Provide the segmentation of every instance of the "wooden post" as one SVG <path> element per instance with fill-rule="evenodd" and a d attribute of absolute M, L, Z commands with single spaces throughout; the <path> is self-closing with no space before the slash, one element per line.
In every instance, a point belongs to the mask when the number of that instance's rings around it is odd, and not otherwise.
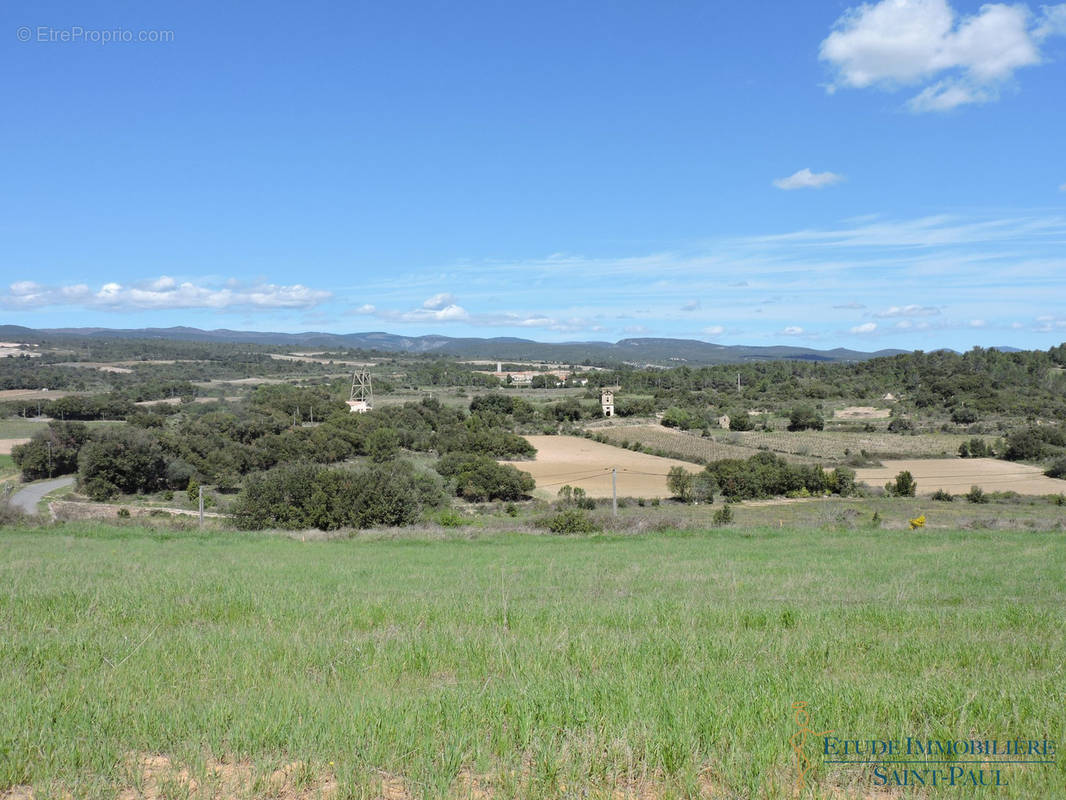
<path fill-rule="evenodd" d="M 616 483 L 617 469 L 612 467 L 612 514 L 617 517 L 617 494 Z"/>
<path fill-rule="evenodd" d="M 199 488 L 199 526 L 201 530 L 203 528 L 204 520 L 204 505 L 203 488 L 201 485 Z"/>

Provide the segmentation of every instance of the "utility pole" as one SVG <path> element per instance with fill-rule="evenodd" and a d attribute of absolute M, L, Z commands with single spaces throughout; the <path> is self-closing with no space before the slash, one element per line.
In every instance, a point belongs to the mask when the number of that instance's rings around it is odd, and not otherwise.
<path fill-rule="evenodd" d="M 49 478 L 52 478 L 53 476 L 52 458 L 53 444 L 51 440 L 47 441 L 48 455 L 48 462 Z"/>
<path fill-rule="evenodd" d="M 201 485 L 199 488 L 199 528 L 202 529 L 204 522 L 204 503 L 203 488 Z"/>
<path fill-rule="evenodd" d="M 738 395 L 741 391 L 741 373 L 737 372 L 737 383 Z"/>
<path fill-rule="evenodd" d="M 617 516 L 617 488 L 616 484 L 617 470 L 616 468 L 612 468 L 612 512 L 613 516 Z"/>

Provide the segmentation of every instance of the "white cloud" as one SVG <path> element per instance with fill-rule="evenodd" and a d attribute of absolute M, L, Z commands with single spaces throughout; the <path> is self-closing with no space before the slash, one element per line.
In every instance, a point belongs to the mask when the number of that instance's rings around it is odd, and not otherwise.
<path fill-rule="evenodd" d="M 423 308 L 433 310 L 441 310 L 447 307 L 455 305 L 455 297 L 449 293 L 439 293 L 427 299 L 423 302 Z"/>
<path fill-rule="evenodd" d="M 914 304 L 910 304 L 902 307 L 896 306 L 890 307 L 884 311 L 873 313 L 876 318 L 905 317 L 936 316 L 941 313 L 940 309 L 936 307 L 926 306 L 921 306 Z"/>
<path fill-rule="evenodd" d="M 702 333 L 709 336 L 717 336 L 725 332 L 724 326 L 718 325 L 709 326 L 702 329 Z"/>
<path fill-rule="evenodd" d="M 450 303 L 439 308 L 431 308 L 425 307 L 401 313 L 394 318 L 407 322 L 434 321 L 461 321 L 468 320 L 470 316 L 466 309 L 454 303 Z"/>
<path fill-rule="evenodd" d="M 1026 5 L 984 4 L 975 15 L 961 16 L 944 0 L 883 0 L 849 9 L 835 22 L 834 29 L 821 44 L 819 56 L 836 70 L 830 92 L 842 87 L 896 89 L 903 86 L 925 86 L 908 104 L 913 111 L 941 111 L 966 104 L 986 102 L 997 99 L 999 88 L 1012 78 L 1016 70 L 1042 62 L 1038 44 L 1051 35 L 1066 33 L 1066 4 L 1044 8 L 1041 16 L 1035 17 Z"/>
<path fill-rule="evenodd" d="M 376 307 L 372 304 L 363 304 L 358 307 L 354 309 L 352 313 L 364 315 L 374 314 L 376 311 Z"/>
<path fill-rule="evenodd" d="M 1042 16 L 1037 27 L 1033 31 L 1034 37 L 1041 41 L 1051 35 L 1066 35 L 1066 3 L 1053 6 L 1042 6 Z"/>
<path fill-rule="evenodd" d="M 813 173 L 809 168 L 804 168 L 787 177 L 774 180 L 772 185 L 784 190 L 792 190 L 804 188 L 820 188 L 834 184 L 843 180 L 843 176 L 832 172 Z"/>
<path fill-rule="evenodd" d="M 832 308 L 835 309 L 840 309 L 855 310 L 864 309 L 867 307 L 865 305 L 857 302 L 852 301 L 844 304 L 833 305 Z"/>
<path fill-rule="evenodd" d="M 969 322 L 969 326 L 976 328 L 981 328 L 986 326 L 986 321 L 982 319 L 974 319 Z"/>
<path fill-rule="evenodd" d="M 623 332 L 630 335 L 644 335 L 650 332 L 648 328 L 642 325 L 636 325 L 634 326 L 628 326 L 623 329 Z"/>
<path fill-rule="evenodd" d="M 7 308 L 24 309 L 66 305 L 74 305 L 86 308 L 120 311 L 131 310 L 158 310 L 203 308 L 216 310 L 239 307 L 258 309 L 308 309 L 332 297 L 331 292 L 312 289 L 300 284 L 287 285 L 257 284 L 242 286 L 236 283 L 222 288 L 185 281 L 180 283 L 167 275 L 128 286 L 115 282 L 106 282 L 95 293 L 85 283 L 57 287 L 41 285 L 31 281 L 19 281 L 10 285 L 8 293 L 0 296 L 0 304 Z"/>
<path fill-rule="evenodd" d="M 701 308 L 701 304 L 698 299 L 694 299 L 681 306 L 681 310 L 688 312 L 699 310 Z"/>
<path fill-rule="evenodd" d="M 786 326 L 781 332 L 783 335 L 792 336 L 802 335 L 804 332 L 804 328 L 797 326 Z"/>
<path fill-rule="evenodd" d="M 952 79 L 938 82 L 924 89 L 917 95 L 909 100 L 906 106 L 915 112 L 938 111 L 946 111 L 961 105 L 984 103 L 998 99 L 998 93 L 986 88 L 974 86 L 962 81 Z"/>
<path fill-rule="evenodd" d="M 865 334 L 874 332 L 877 328 L 877 324 L 872 322 L 867 322 L 850 328 L 850 332 L 853 334 Z"/>

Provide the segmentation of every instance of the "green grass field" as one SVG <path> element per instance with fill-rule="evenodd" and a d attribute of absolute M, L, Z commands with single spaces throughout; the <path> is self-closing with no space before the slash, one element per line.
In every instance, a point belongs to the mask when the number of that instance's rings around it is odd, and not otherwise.
<path fill-rule="evenodd" d="M 61 527 L 0 529 L 0 790 L 32 786 L 35 796 L 113 797 L 124 786 L 158 797 L 189 797 L 187 775 L 156 786 L 139 760 L 160 753 L 208 782 L 215 759 L 227 759 L 258 777 L 248 792 L 273 797 L 267 777 L 277 767 L 299 761 L 298 788 L 345 797 L 792 797 L 794 701 L 808 702 L 812 728 L 844 738 L 1066 739 L 1066 633 L 1066 548 L 1061 533 L 824 531 L 757 528 L 636 536 L 552 537 L 500 533 L 433 541 L 411 537 L 304 542 L 268 535 L 178 532 L 72 523 Z M 975 791 L 955 788 L 877 794 L 869 767 L 825 765 L 812 744 L 807 797 L 972 797 Z M 1058 765 L 1015 766 L 1004 772 L 1008 787 L 981 790 L 987 798 L 1066 797 L 1066 765 Z"/>

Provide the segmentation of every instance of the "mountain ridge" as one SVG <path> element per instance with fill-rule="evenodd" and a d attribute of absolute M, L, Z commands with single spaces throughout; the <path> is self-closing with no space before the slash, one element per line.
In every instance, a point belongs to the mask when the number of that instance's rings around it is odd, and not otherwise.
<path fill-rule="evenodd" d="M 184 341 L 241 343 L 280 346 L 338 347 L 420 354 L 436 353 L 455 357 L 502 360 L 556 361 L 571 363 L 586 361 L 668 365 L 734 363 L 756 360 L 795 360 L 829 362 L 849 362 L 902 354 L 907 350 L 885 349 L 869 352 L 838 348 L 826 350 L 788 346 L 723 345 L 699 340 L 658 337 L 626 338 L 613 343 L 606 341 L 576 341 L 548 343 L 514 337 L 451 337 L 438 334 L 407 336 L 380 331 L 341 334 L 311 331 L 292 333 L 222 329 L 205 330 L 186 326 L 135 329 L 83 327 L 36 329 L 13 325 L 0 325 L 0 338 L 34 340 L 57 338 L 83 338 L 162 339 Z"/>

